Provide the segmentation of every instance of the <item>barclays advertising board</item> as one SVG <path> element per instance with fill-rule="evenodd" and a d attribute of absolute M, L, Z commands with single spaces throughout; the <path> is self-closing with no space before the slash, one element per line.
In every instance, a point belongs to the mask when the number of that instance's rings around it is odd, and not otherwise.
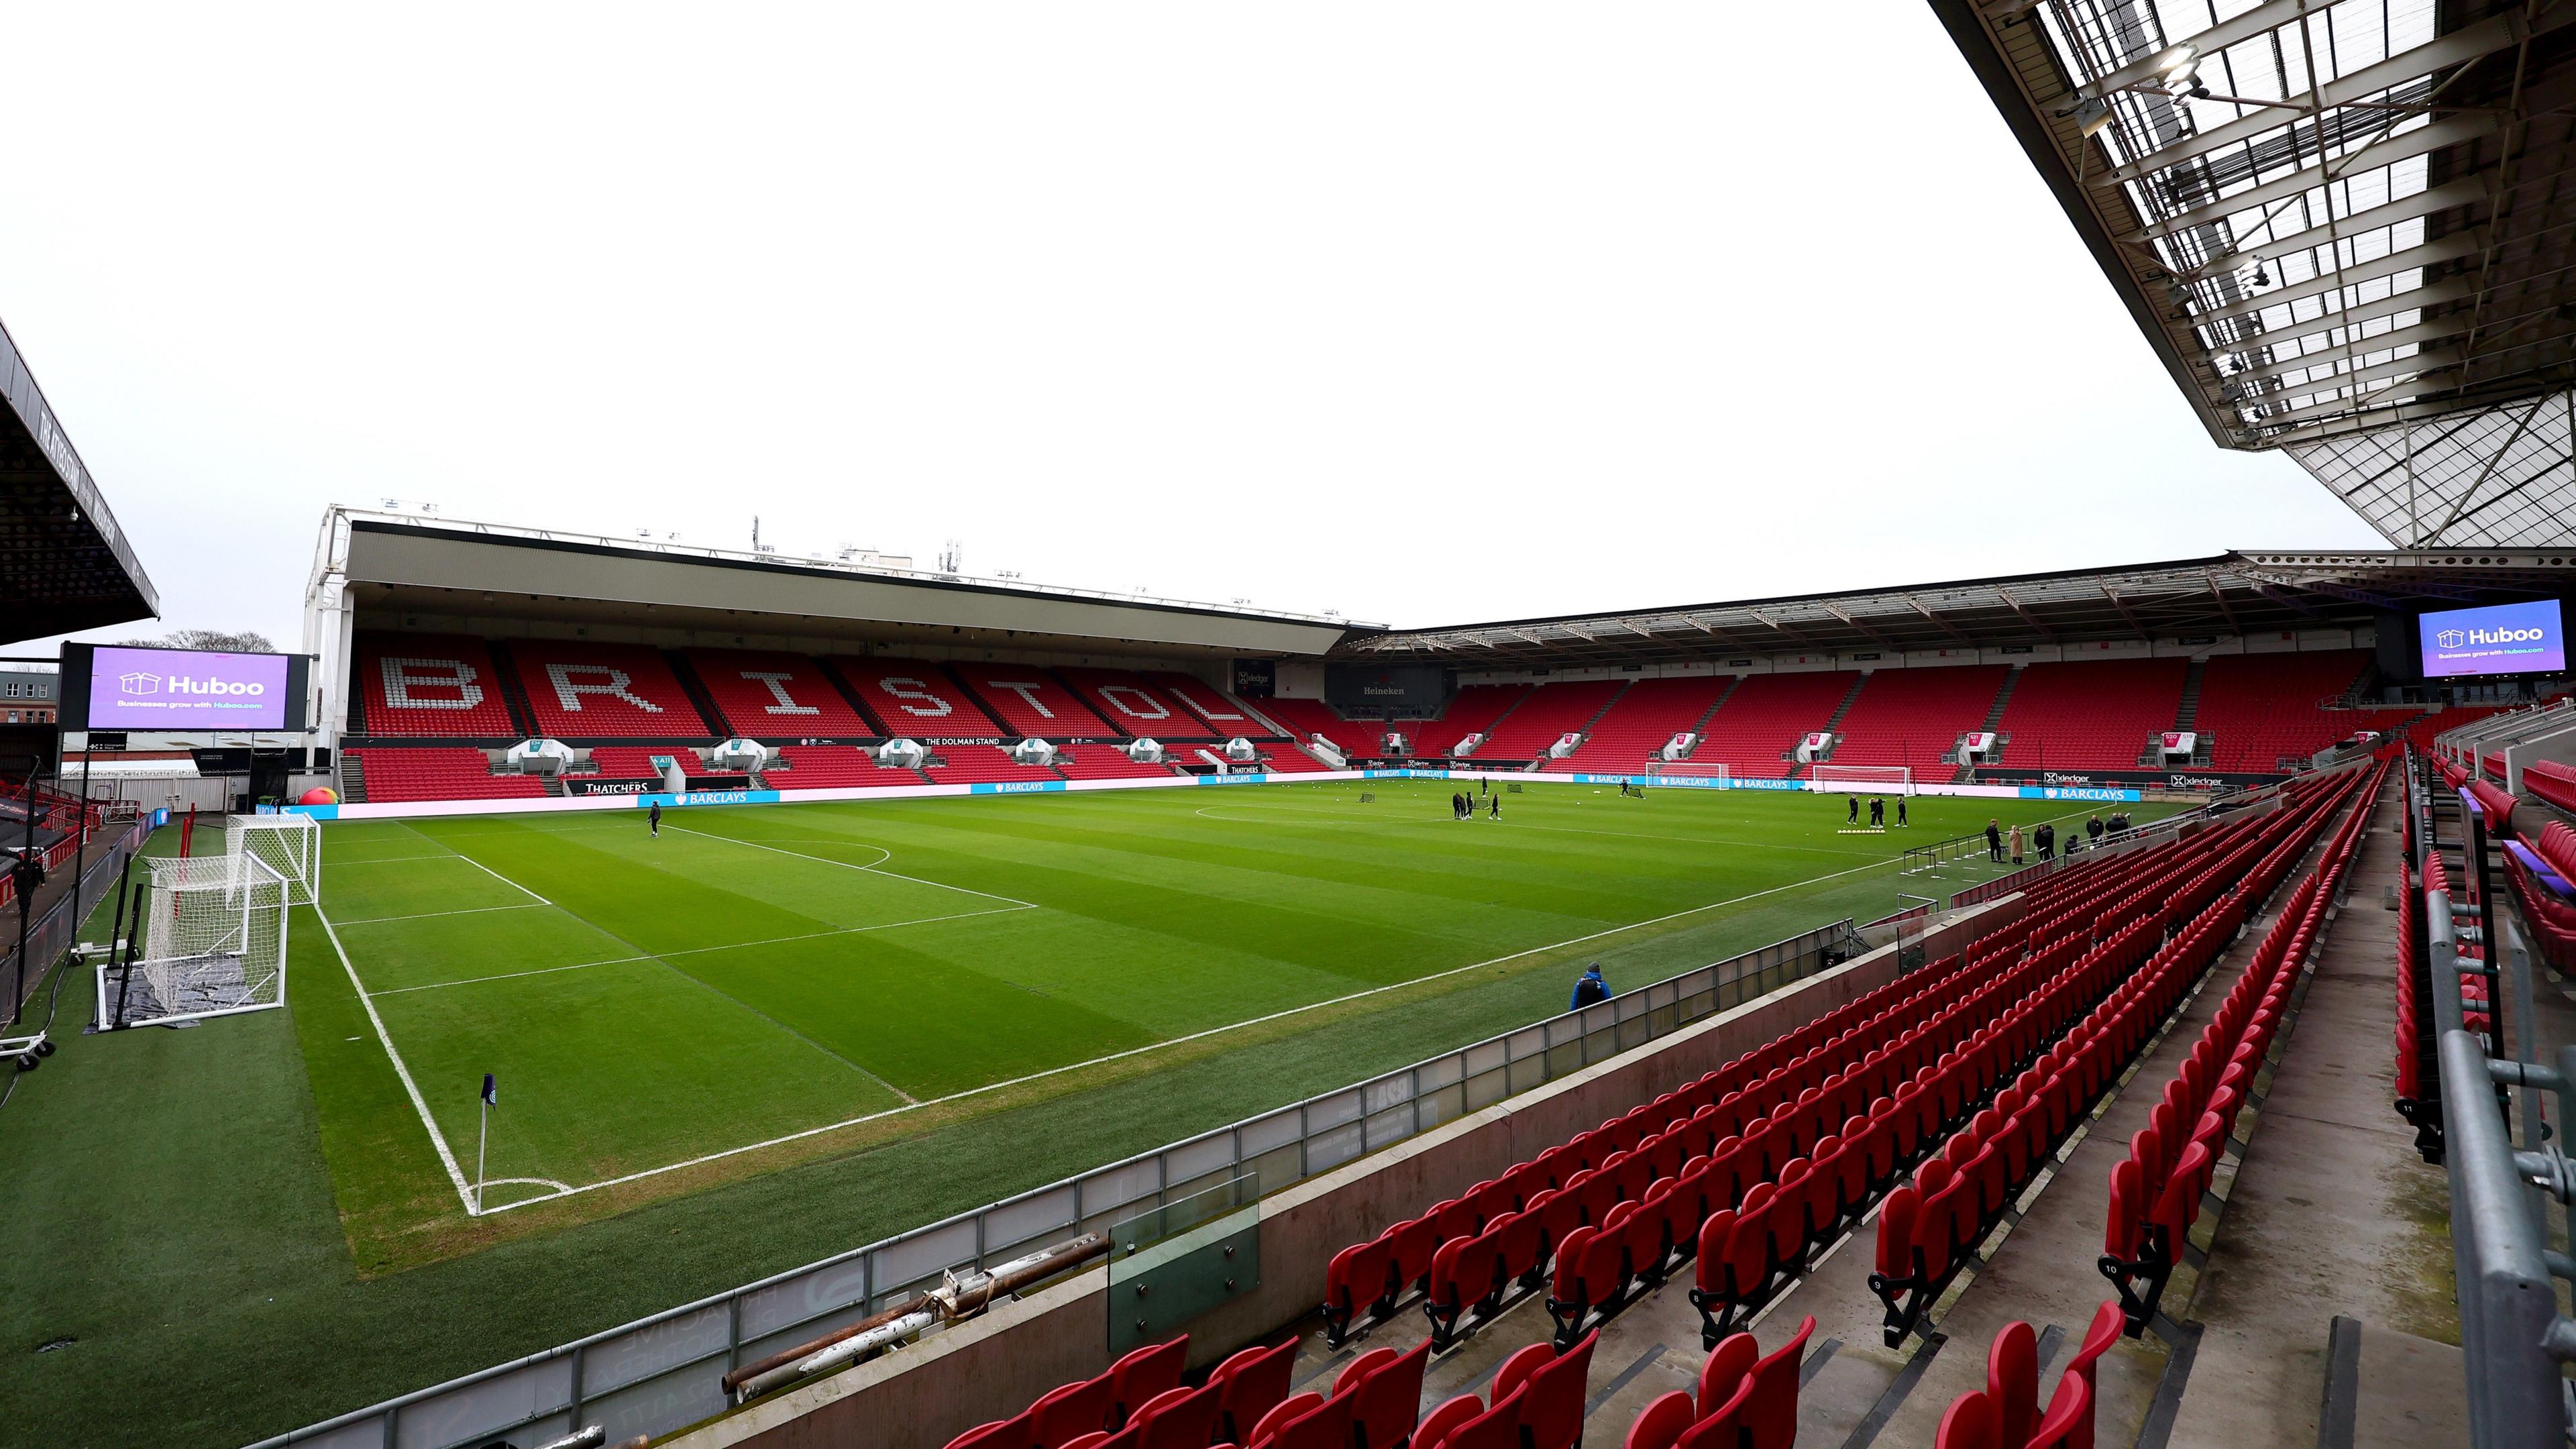
<path fill-rule="evenodd" d="M 2019 788 L 2019 798 L 2035 800 L 2116 803 L 2134 803 L 2142 800 L 2142 792 L 2131 789 L 2064 786 L 2024 786 Z"/>

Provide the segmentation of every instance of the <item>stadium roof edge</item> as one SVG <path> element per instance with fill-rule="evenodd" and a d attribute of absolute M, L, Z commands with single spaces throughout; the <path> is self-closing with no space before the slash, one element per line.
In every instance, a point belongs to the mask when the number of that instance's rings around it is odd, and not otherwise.
<path fill-rule="evenodd" d="M 2119 567 L 2076 569 L 1734 601 L 1373 633 L 1346 641 L 1337 654 L 1507 667 L 1707 661 L 1731 655 L 1884 656 L 1892 652 L 1961 652 L 2047 643 L 2054 645 L 2169 640 L 2358 627 L 2375 613 L 2564 593 L 2576 586 L 2576 549 L 2489 549 L 2305 551 L 2257 550 Z"/>
<path fill-rule="evenodd" d="M 0 595 L 13 601 L 7 625 L 9 640 L 36 638 L 157 616 L 158 596 L 128 540 L 5 326 L 0 324 L 0 393 L 8 403 L 0 412 Z"/>

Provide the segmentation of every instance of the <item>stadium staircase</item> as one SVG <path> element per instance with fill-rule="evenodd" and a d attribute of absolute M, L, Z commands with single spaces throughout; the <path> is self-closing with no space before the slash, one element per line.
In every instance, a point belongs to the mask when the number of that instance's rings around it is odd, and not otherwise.
<path fill-rule="evenodd" d="M 2206 672 L 2207 662 L 2205 658 L 2192 658 L 2187 668 L 2182 694 L 2178 703 L 2172 728 L 2176 731 L 2188 731 L 2194 729 Z"/>
<path fill-rule="evenodd" d="M 1742 686 L 1749 675 L 1734 675 L 1690 728 L 1690 732 L 1694 737 L 1690 753 L 1695 756 L 1700 745 L 1705 741 L 1709 723 Z"/>
<path fill-rule="evenodd" d="M 731 737 L 734 725 L 717 705 L 707 686 L 697 673 L 691 660 L 680 650 L 663 650 L 662 655 L 689 704 L 697 711 L 710 733 L 723 737 Z"/>
<path fill-rule="evenodd" d="M 869 709 L 857 690 L 828 659 L 817 659 L 817 664 L 823 677 L 865 726 L 867 736 L 879 739 L 892 738 L 884 722 Z"/>
<path fill-rule="evenodd" d="M 518 665 L 511 647 L 506 641 L 490 640 L 484 645 L 491 658 L 494 675 L 515 730 L 523 739 L 541 737 L 542 732 L 537 725 L 535 713 L 521 685 Z"/>
<path fill-rule="evenodd" d="M 343 750 L 338 757 L 340 796 L 345 803 L 367 803 L 367 795 L 363 760 L 357 754 Z"/>
<path fill-rule="evenodd" d="M 1821 731 L 1831 737 L 1820 760 L 1794 762 L 1786 772 L 1785 778 L 1803 778 L 1809 764 L 1831 762 L 1842 740 L 1836 731 L 1852 708 L 1873 675 L 1873 671 L 1861 671 L 1821 729 Z"/>
<path fill-rule="evenodd" d="M 925 667 L 945 685 L 955 690 L 957 701 L 974 709 L 996 734 L 1008 737 L 1020 733 L 1010 727 L 968 682 L 955 665 L 925 661 Z"/>
<path fill-rule="evenodd" d="M 1452 755 L 1458 742 L 1471 734 L 1483 734 L 1489 741 L 1494 731 L 1536 692 L 1526 684 L 1465 686 L 1452 698 L 1440 719 L 1413 721 L 1414 729 L 1400 729 L 1402 722 L 1387 721 L 1384 727 L 1408 734 L 1413 739 L 1415 757 Z"/>
<path fill-rule="evenodd" d="M 1117 738 L 1130 739 L 1139 737 L 1122 723 L 1123 716 L 1104 700 L 1095 697 L 1094 689 L 1083 687 L 1063 670 L 1051 667 L 1043 670 L 1044 676 L 1089 710 Z M 1175 710 L 1176 717 L 1186 719 L 1186 713 Z"/>

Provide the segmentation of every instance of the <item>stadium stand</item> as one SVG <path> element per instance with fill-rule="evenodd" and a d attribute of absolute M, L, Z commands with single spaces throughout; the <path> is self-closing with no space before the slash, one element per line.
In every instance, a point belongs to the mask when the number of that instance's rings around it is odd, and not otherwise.
<path fill-rule="evenodd" d="M 1005 735 L 1010 733 L 976 701 L 975 697 L 933 661 L 882 657 L 838 657 L 829 662 L 858 697 L 884 737 Z"/>
<path fill-rule="evenodd" d="M 1294 743 L 1274 739 L 1253 741 L 1262 767 L 1267 772 L 1293 774 L 1322 772 L 1328 768 Z"/>
<path fill-rule="evenodd" d="M 1114 724 L 1120 731 L 1135 737 L 1160 739 L 1196 739 L 1221 738 L 1212 726 L 1142 676 L 1129 671 L 1091 668 L 1066 668 L 1059 673 L 1095 715 Z"/>
<path fill-rule="evenodd" d="M 1055 767 L 1065 778 L 1073 780 L 1171 778 L 1175 772 L 1170 764 L 1139 763 L 1132 760 L 1117 746 L 1101 744 L 1085 744 L 1060 747 Z"/>
<path fill-rule="evenodd" d="M 972 783 L 1015 783 L 1059 780 L 1065 778 L 1052 768 L 1018 763 L 1002 747 L 987 745 L 946 745 L 933 750 L 930 758 L 941 763 L 926 763 L 922 772 L 934 783 L 947 784 Z"/>
<path fill-rule="evenodd" d="M 359 761 L 369 801 L 402 802 L 543 797 L 550 792 L 541 778 L 521 775 L 493 775 L 488 757 L 479 749 L 428 747 L 352 749 L 351 756 Z"/>
<path fill-rule="evenodd" d="M 2013 688 L 1997 730 L 2006 738 L 1999 764 L 2054 769 L 2124 769 L 2137 767 L 2155 734 L 2173 728 L 2189 671 L 2189 661 L 2177 658 L 2079 662 L 2044 662 L 2027 665 Z"/>
<path fill-rule="evenodd" d="M 916 770 L 889 768 L 878 764 L 868 750 L 848 745 L 812 746 L 782 746 L 778 753 L 785 763 L 784 769 L 774 764 L 762 774 L 769 787 L 782 790 L 838 788 L 865 788 L 923 784 L 926 777 Z"/>
<path fill-rule="evenodd" d="M 1569 770 L 1636 772 L 1678 732 L 1694 729 L 1738 677 L 1729 675 L 1657 677 L 1637 680 L 1610 704 L 1575 751 L 1561 759 L 1560 766 Z"/>
<path fill-rule="evenodd" d="M 1391 723 L 1387 728 L 1410 733 L 1415 741 L 1414 753 L 1419 756 L 1445 756 L 1453 754 L 1459 742 L 1469 735 L 1486 732 L 1530 695 L 1531 686 L 1524 684 L 1469 685 L 1458 690 L 1438 720 Z"/>
<path fill-rule="evenodd" d="M 519 681 L 540 732 L 566 741 L 593 738 L 653 739 L 712 737 L 716 728 L 702 717 L 663 655 L 645 647 L 550 640 L 519 640 L 509 645 Z"/>
<path fill-rule="evenodd" d="M 1831 756 L 1831 763 L 1909 767 L 1918 779 L 1947 778 L 1948 756 L 1961 734 L 1981 727 L 2010 671 L 2005 666 L 1972 666 L 1884 669 L 1870 674 L 1836 729 L 1840 738 Z"/>
<path fill-rule="evenodd" d="M 855 740 L 875 736 L 877 730 L 855 710 L 816 660 L 786 653 L 720 650 L 691 650 L 684 656 L 733 735 L 757 739 L 829 737 Z"/>
<path fill-rule="evenodd" d="M 1706 739 L 1692 755 L 1694 762 L 1723 762 L 1738 776 L 1780 778 L 1789 774 L 1794 764 L 1788 757 L 1804 734 L 1824 729 L 1842 699 L 1848 694 L 1857 675 L 1848 671 L 1748 675 L 1707 721 Z"/>
<path fill-rule="evenodd" d="M 2336 743 L 2354 730 L 2356 716 L 2349 711 L 2323 709 L 2322 701 L 2341 695 L 2356 682 L 2371 658 L 2365 650 L 2213 656 L 2205 668 L 2194 728 L 2211 737 L 2211 767 L 2223 771 L 2272 772 Z"/>
<path fill-rule="evenodd" d="M 2576 765 L 2552 761 L 2533 761 L 2525 764 L 2522 783 L 2526 792 L 2572 815 L 2576 815 Z"/>
<path fill-rule="evenodd" d="M 1241 736 L 1257 740 L 1278 737 L 1280 732 L 1265 715 L 1276 713 L 1269 707 L 1277 701 L 1265 700 L 1256 706 L 1184 674 L 1165 671 L 1149 671 L 1143 678 L 1183 704 L 1207 723 L 1211 731 L 1221 737 Z"/>
<path fill-rule="evenodd" d="M 514 739 L 525 732 L 511 717 L 498 671 L 484 642 L 471 638 L 365 632 L 356 637 L 359 720 L 352 723 L 352 734 L 380 736 Z"/>
<path fill-rule="evenodd" d="M 1060 740 L 1069 736 L 1117 738 L 1129 733 L 1097 715 L 1047 670 L 1038 666 L 1009 664 L 968 664 L 957 666 L 957 675 L 979 696 L 984 708 L 1013 735 Z"/>
<path fill-rule="evenodd" d="M 1487 740 L 1476 750 L 1479 761 L 1524 761 L 1538 759 L 1565 734 L 1584 730 L 1627 685 L 1623 680 L 1587 680 L 1544 684 L 1530 690 L 1525 699 L 1492 729 Z"/>
<path fill-rule="evenodd" d="M 1319 734 L 1339 748 L 1348 759 L 1377 759 L 1383 757 L 1383 736 L 1390 727 L 1385 721 L 1346 721 L 1321 700 L 1298 698 L 1276 698 L 1262 701 L 1262 710 L 1300 739 Z"/>

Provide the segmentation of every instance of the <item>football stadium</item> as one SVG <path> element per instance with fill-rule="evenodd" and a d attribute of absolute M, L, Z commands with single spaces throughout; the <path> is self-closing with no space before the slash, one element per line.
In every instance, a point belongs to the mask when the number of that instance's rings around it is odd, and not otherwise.
<path fill-rule="evenodd" d="M 2576 1182 L 2560 1138 L 2576 1093 L 2576 314 L 2562 277 L 2557 154 L 2576 137 L 2576 15 L 2546 5 L 1932 0 L 1954 53 L 1928 85 L 1977 86 L 2071 229 L 2014 244 L 2089 256 L 2218 454 L 2281 454 L 2383 542 L 2070 567 L 2035 547 L 2024 571 L 1734 598 L 1708 574 L 1641 577 L 1658 607 L 1423 625 L 1045 583 L 893 555 L 457 516 L 356 491 L 257 572 L 302 584 L 294 645 L 119 632 L 170 610 L 18 343 L 0 332 L 0 675 L 13 706 L 0 726 L 0 1180 L 11 1189 L 0 1408 L 10 1443 L 439 1449 L 1777 1449 L 2557 1445 L 2576 1433 Z M 2146 501 L 2072 479 L 2066 496 L 2112 534 Z"/>

